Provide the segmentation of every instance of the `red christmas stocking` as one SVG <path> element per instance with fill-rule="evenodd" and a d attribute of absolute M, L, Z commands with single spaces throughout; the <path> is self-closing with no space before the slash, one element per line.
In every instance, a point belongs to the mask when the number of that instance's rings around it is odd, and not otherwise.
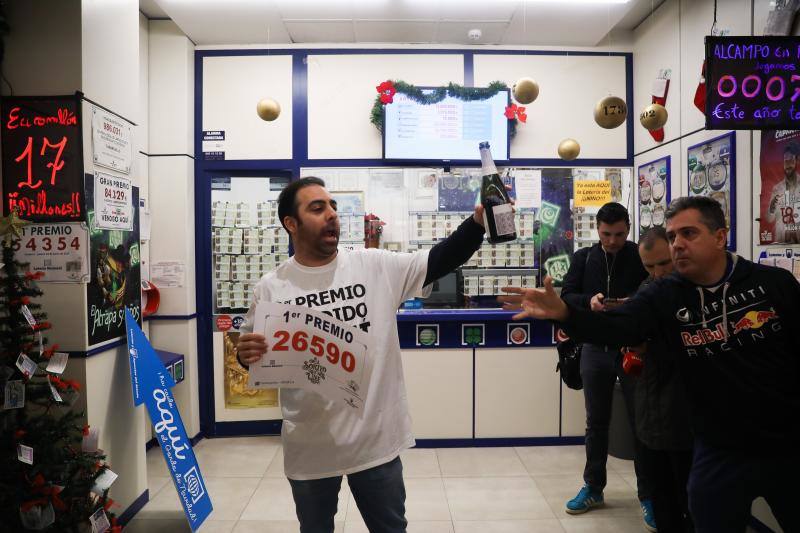
<path fill-rule="evenodd" d="M 654 82 L 652 94 L 652 103 L 664 106 L 666 102 L 670 79 L 664 76 L 662 70 L 662 74 Z M 650 134 L 656 142 L 663 142 L 664 138 L 663 127 L 658 129 L 649 131 Z"/>
<path fill-rule="evenodd" d="M 700 80 L 696 89 L 694 97 L 694 104 L 701 112 L 705 114 L 706 109 L 706 62 L 704 61 L 702 66 L 702 70 Z"/>

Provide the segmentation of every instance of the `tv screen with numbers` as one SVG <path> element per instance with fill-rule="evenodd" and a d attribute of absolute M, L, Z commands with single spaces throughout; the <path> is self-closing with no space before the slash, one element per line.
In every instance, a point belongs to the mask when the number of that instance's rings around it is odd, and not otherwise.
<path fill-rule="evenodd" d="M 384 159 L 410 161 L 428 161 L 461 162 L 479 161 L 479 142 L 490 141 L 492 157 L 496 161 L 506 161 L 509 157 L 509 122 L 504 113 L 510 102 L 510 91 L 506 88 L 488 99 L 467 101 L 448 95 L 440 102 L 433 104 L 420 104 L 402 93 L 395 93 L 392 103 L 384 105 L 383 144 Z M 434 89 L 422 89 L 430 94 Z"/>
<path fill-rule="evenodd" d="M 706 52 L 706 128 L 719 130 L 734 129 L 755 130 L 772 129 L 800 130 L 800 37 L 766 36 L 731 36 L 719 37 L 709 36 L 705 38 Z"/>

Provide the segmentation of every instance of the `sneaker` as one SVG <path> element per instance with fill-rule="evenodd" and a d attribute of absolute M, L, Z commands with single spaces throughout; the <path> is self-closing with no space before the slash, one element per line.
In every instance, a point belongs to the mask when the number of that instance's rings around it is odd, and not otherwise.
<path fill-rule="evenodd" d="M 604 502 L 603 493 L 601 492 L 593 491 L 588 485 L 584 485 L 576 496 L 576 497 L 566 503 L 566 512 L 570 514 L 581 514 L 587 512 L 592 508 L 602 506 Z"/>
<path fill-rule="evenodd" d="M 642 500 L 640 503 L 643 515 L 643 519 L 645 524 L 645 528 L 650 532 L 655 533 L 657 532 L 656 522 L 654 516 L 652 500 L 648 499 L 646 500 Z"/>

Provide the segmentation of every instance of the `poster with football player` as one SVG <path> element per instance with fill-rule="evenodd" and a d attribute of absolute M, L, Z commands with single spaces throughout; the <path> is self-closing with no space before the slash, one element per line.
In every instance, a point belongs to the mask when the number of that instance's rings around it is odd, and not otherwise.
<path fill-rule="evenodd" d="M 798 180 L 798 163 L 800 163 L 800 131 L 788 130 L 764 130 L 761 136 L 760 168 L 761 178 L 759 242 L 762 245 L 783 243 L 800 244 L 800 184 Z"/>

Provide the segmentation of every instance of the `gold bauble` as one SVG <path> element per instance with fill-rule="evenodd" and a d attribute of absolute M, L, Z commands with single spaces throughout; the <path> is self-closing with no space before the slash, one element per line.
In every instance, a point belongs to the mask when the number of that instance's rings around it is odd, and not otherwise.
<path fill-rule="evenodd" d="M 512 92 L 515 100 L 521 104 L 530 104 L 537 99 L 539 92 L 539 87 L 536 81 L 531 78 L 525 77 L 520 79 L 513 85 Z"/>
<path fill-rule="evenodd" d="M 266 98 L 259 101 L 257 105 L 257 113 L 260 118 L 266 121 L 274 121 L 280 114 L 280 105 L 273 99 Z"/>
<path fill-rule="evenodd" d="M 667 121 L 668 117 L 668 113 L 664 106 L 657 104 L 650 104 L 644 109 L 639 118 L 642 125 L 649 131 L 657 130 L 663 127 Z"/>
<path fill-rule="evenodd" d="M 615 96 L 608 96 L 597 102 L 594 111 L 594 121 L 601 127 L 607 129 L 612 129 L 621 125 L 626 121 L 627 115 L 627 106 L 624 100 Z"/>
<path fill-rule="evenodd" d="M 558 154 L 560 158 L 566 161 L 570 161 L 576 159 L 580 152 L 580 145 L 576 140 L 569 138 L 562 140 L 558 147 Z"/>

